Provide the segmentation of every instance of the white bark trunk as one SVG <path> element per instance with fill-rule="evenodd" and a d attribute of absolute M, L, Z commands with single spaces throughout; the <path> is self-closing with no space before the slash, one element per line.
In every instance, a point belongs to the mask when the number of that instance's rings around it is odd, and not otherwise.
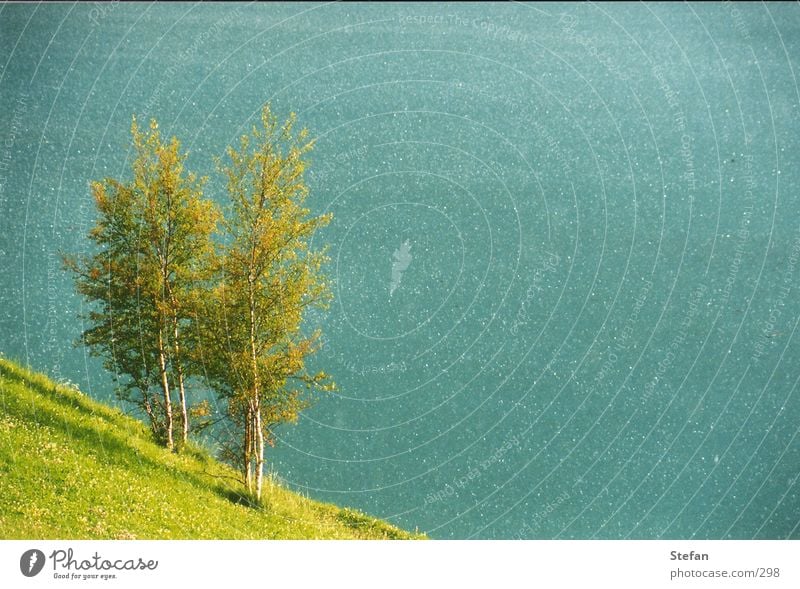
<path fill-rule="evenodd" d="M 249 402 L 245 413 L 244 426 L 243 455 L 243 471 L 245 482 L 245 486 L 248 493 L 253 493 L 252 460 L 252 433 L 251 412 Z"/>
<path fill-rule="evenodd" d="M 170 389 L 167 375 L 166 358 L 163 339 L 161 330 L 159 330 L 158 339 L 159 352 L 158 350 L 160 372 L 162 388 L 164 396 L 165 416 L 165 423 L 166 445 L 168 449 L 173 450 L 174 446 L 173 435 L 172 431 L 173 427 L 173 418 L 172 413 Z"/>
<path fill-rule="evenodd" d="M 264 451 L 264 437 L 261 420 L 260 410 L 256 412 L 254 425 L 256 429 L 256 497 L 260 500 L 262 495 L 263 481 Z"/>

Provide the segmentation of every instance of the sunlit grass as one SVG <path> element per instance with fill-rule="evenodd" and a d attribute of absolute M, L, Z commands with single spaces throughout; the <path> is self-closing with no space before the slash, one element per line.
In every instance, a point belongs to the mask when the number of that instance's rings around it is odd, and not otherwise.
<path fill-rule="evenodd" d="M 311 538 L 400 539 L 420 537 L 353 510 L 312 501 L 281 486 L 268 476 L 261 504 L 253 505 L 244 496 L 235 471 L 194 446 L 177 455 L 153 443 L 144 424 L 89 398 L 72 386 L 58 385 L 42 375 L 31 372 L 0 357 L 0 539 L 268 539 Z"/>

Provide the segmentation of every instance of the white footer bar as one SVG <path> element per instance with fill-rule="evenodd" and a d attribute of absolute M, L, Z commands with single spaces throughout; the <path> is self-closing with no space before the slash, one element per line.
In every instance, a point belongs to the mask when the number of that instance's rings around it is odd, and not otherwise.
<path fill-rule="evenodd" d="M 569 587 L 660 588 L 700 587 L 735 588 L 800 588 L 800 541 L 358 541 L 25 541 L 0 541 L 0 587 L 153 588 L 172 586 L 234 589 L 247 583 L 248 587 L 376 589 L 386 587 L 476 587 L 499 588 Z"/>

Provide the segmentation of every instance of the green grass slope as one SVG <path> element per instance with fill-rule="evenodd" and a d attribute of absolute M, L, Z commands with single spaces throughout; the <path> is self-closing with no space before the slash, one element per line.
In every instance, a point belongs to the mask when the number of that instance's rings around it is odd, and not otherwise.
<path fill-rule="evenodd" d="M 358 512 L 310 500 L 269 481 L 265 485 L 263 506 L 251 507 L 236 502 L 242 490 L 235 471 L 197 448 L 175 455 L 153 443 L 144 424 L 109 406 L 94 401 L 72 387 L 58 385 L 43 375 L 31 372 L 0 357 L 0 539 L 279 539 L 304 538 L 349 539 L 394 539 L 421 538 Z"/>

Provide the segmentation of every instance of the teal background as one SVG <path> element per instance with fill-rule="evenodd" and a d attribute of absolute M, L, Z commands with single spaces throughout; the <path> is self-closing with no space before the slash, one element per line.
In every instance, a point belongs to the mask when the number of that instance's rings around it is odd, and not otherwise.
<path fill-rule="evenodd" d="M 328 345 L 312 364 L 334 375 L 341 390 L 306 413 L 296 427 L 283 429 L 269 465 L 290 487 L 316 498 L 354 507 L 439 538 L 800 538 L 800 427 L 798 319 L 800 315 L 800 169 L 798 165 L 800 12 L 796 4 L 310 4 L 64 4 L 3 4 L 0 17 L 0 353 L 111 400 L 111 381 L 97 361 L 71 345 L 81 332 L 81 302 L 59 262 L 59 252 L 86 252 L 94 211 L 87 185 L 91 179 L 128 176 L 130 115 L 158 118 L 163 133 L 181 138 L 192 169 L 212 175 L 212 159 L 252 125 L 266 100 L 281 117 L 293 110 L 318 139 L 308 178 L 312 210 L 336 215 L 314 243 L 330 245 L 336 300 L 328 314 L 309 316 L 309 326 L 322 325 Z M 408 240 L 411 258 L 392 291 L 394 252 Z M 223 202 L 223 185 L 212 177 L 206 194 Z"/>

